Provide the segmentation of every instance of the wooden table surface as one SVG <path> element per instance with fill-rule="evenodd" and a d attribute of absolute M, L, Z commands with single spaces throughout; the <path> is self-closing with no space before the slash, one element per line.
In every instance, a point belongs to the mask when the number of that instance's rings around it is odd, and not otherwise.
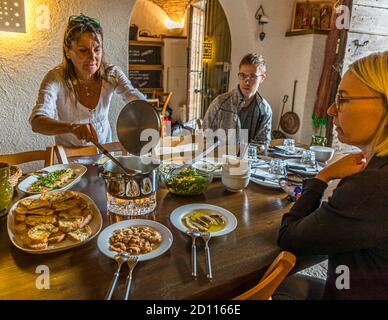
<path fill-rule="evenodd" d="M 131 299 L 227 299 L 235 296 L 257 282 L 266 266 L 268 266 L 280 251 L 276 243 L 277 233 L 283 213 L 288 211 L 291 205 L 286 199 L 286 194 L 277 190 L 265 188 L 252 182 L 243 192 L 233 193 L 225 190 L 220 180 L 215 180 L 203 195 L 194 197 L 181 197 L 170 194 L 166 189 L 159 188 L 157 199 L 158 203 L 156 213 L 142 217 L 158 221 L 171 230 L 174 240 L 170 250 L 155 259 L 138 263 L 134 271 L 134 279 L 132 283 Z M 26 253 L 14 247 L 8 237 L 6 217 L 0 219 L 0 299 L 103 299 L 107 291 L 116 268 L 116 263 L 99 252 L 97 245 L 97 237 L 82 246 L 65 251 L 43 255 L 34 255 Z M 173 226 L 169 219 L 170 214 L 175 208 L 190 203 L 205 203 L 221 206 L 232 212 L 237 217 L 238 225 L 235 231 L 227 235 L 210 239 L 213 275 L 213 281 L 209 282 L 206 278 L 204 247 L 202 239 L 197 239 L 197 281 L 191 277 L 191 239 Z M 105 184 L 102 178 L 98 177 L 97 167 L 89 166 L 87 173 L 73 189 L 87 194 L 95 201 L 101 212 L 104 222 L 103 228 L 109 225 L 109 218 L 106 212 L 106 201 Z M 36 273 L 37 266 L 48 266 L 50 273 L 50 289 L 37 289 L 36 284 L 40 273 Z M 125 278 L 128 269 L 124 266 L 113 299 L 122 299 L 124 294 Z M 301 259 L 299 269 L 319 261 L 314 259 Z"/>

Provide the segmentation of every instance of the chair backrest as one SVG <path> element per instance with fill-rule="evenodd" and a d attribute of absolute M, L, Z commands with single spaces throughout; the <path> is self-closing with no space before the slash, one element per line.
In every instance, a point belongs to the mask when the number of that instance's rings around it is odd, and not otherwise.
<path fill-rule="evenodd" d="M 78 147 L 66 147 L 59 145 L 55 145 L 55 151 L 57 158 L 59 164 L 65 164 L 69 163 L 69 158 L 75 157 L 94 156 L 100 153 L 94 145 L 90 146 Z M 110 152 L 116 152 L 121 151 L 123 155 L 127 155 L 128 153 L 119 142 L 111 142 L 113 143 L 101 144 L 105 149 Z"/>
<path fill-rule="evenodd" d="M 0 155 L 0 162 L 4 162 L 13 165 L 21 164 L 30 162 L 35 161 L 44 161 L 44 167 L 50 166 L 54 164 L 54 147 L 47 147 L 46 150 L 36 150 L 23 152 L 12 154 L 6 154 Z"/>
<path fill-rule="evenodd" d="M 234 298 L 233 300 L 269 300 L 277 288 L 286 277 L 292 269 L 296 262 L 296 257 L 291 253 L 286 251 L 282 251 L 275 259 L 257 285 L 240 295 Z"/>

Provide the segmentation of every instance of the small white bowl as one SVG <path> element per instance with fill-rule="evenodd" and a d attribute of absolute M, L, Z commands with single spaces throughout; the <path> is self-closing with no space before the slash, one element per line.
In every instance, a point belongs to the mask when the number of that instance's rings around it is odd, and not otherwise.
<path fill-rule="evenodd" d="M 336 150 L 330 147 L 318 146 L 311 146 L 309 150 L 314 151 L 315 155 L 315 159 L 320 162 L 326 162 L 331 160 L 334 154 L 335 151 Z"/>
<path fill-rule="evenodd" d="M 248 186 L 250 180 L 250 176 L 248 175 L 241 177 L 242 176 L 237 176 L 222 174 L 222 182 L 226 189 L 233 192 L 238 192 L 244 189 Z"/>

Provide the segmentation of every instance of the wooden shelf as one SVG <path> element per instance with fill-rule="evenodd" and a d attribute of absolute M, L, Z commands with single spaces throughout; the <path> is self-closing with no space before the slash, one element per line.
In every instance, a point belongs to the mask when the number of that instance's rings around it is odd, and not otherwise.
<path fill-rule="evenodd" d="M 287 37 L 294 36 L 304 35 L 315 34 L 327 34 L 325 35 L 329 34 L 330 30 L 313 29 L 310 29 L 306 30 L 290 31 L 286 32 L 285 36 Z"/>
<path fill-rule="evenodd" d="M 156 40 L 150 41 L 143 41 L 137 40 L 139 41 L 132 40 L 130 40 L 128 41 L 129 45 L 134 45 L 134 46 L 138 45 L 147 46 L 163 46 L 164 44 L 163 40 L 159 41 L 154 41 Z"/>
<path fill-rule="evenodd" d="M 129 65 L 128 70 L 163 70 L 163 65 L 144 65 L 140 64 L 136 65 L 133 64 Z"/>

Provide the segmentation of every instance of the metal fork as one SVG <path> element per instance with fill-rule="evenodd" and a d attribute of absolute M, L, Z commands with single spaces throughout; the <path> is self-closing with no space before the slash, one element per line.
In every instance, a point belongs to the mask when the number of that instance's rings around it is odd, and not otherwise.
<path fill-rule="evenodd" d="M 124 300 L 128 300 L 129 294 L 130 294 L 132 278 L 132 273 L 138 261 L 138 256 L 129 256 L 127 262 L 127 266 L 128 264 L 129 271 L 128 275 L 126 279 L 126 286 Z"/>
<path fill-rule="evenodd" d="M 120 253 L 118 253 L 114 258 L 117 263 L 117 268 L 114 274 L 114 276 L 111 282 L 111 284 L 107 294 L 106 295 L 105 300 L 111 300 L 117 281 L 119 277 L 120 272 L 122 265 L 122 264 L 126 262 L 129 256 L 128 253 L 124 252 Z"/>
<path fill-rule="evenodd" d="M 197 266 L 196 259 L 196 239 L 199 235 L 200 237 L 200 232 L 198 230 L 191 228 L 189 228 L 186 233 L 192 238 L 192 255 L 191 259 L 192 263 L 192 275 L 195 279 L 197 275 L 196 270 L 196 264 Z"/>
<path fill-rule="evenodd" d="M 206 262 L 207 275 L 207 279 L 212 280 L 213 276 L 212 275 L 211 261 L 210 254 L 210 249 L 208 243 L 211 237 L 210 233 L 208 232 L 201 232 L 201 235 L 205 243 Z"/>

